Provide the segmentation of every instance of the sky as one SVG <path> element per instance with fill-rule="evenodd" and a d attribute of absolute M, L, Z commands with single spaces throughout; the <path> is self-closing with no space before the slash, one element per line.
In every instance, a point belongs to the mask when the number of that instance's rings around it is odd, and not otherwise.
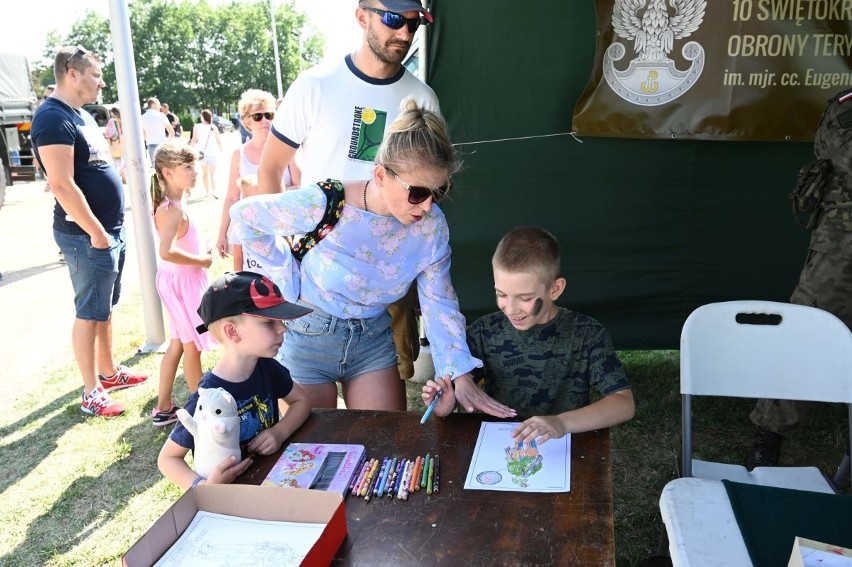
<path fill-rule="evenodd" d="M 47 34 L 52 30 L 63 34 L 68 33 L 72 24 L 90 10 L 109 18 L 109 0 L 77 0 L 51 1 L 44 9 L 32 10 L 33 2 L 3 0 L 3 19 L 5 24 L 0 35 L 0 52 L 24 53 L 31 61 L 40 60 L 46 43 Z M 355 21 L 354 14 L 357 0 L 294 0 L 297 9 L 306 13 L 315 26 L 326 38 L 325 58 L 336 59 L 356 49 L 360 40 L 360 29 Z M 210 4 L 217 4 L 222 0 L 208 0 Z M 34 4 L 43 4 L 39 0 Z"/>

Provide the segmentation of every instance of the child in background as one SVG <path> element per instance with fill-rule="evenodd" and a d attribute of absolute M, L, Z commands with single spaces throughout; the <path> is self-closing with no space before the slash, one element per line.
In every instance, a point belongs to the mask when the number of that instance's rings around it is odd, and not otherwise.
<path fill-rule="evenodd" d="M 123 131 L 119 109 L 116 106 L 109 110 L 110 115 L 104 132 L 104 136 L 108 141 L 110 149 L 110 154 L 113 159 L 114 164 L 120 175 L 122 183 L 126 183 L 126 168 L 123 158 Z"/>
<path fill-rule="evenodd" d="M 484 366 L 471 372 L 475 378 L 483 380 L 485 392 L 494 399 L 515 409 L 519 414 L 532 415 L 512 433 L 516 441 L 527 443 L 536 440 L 539 444 L 572 433 L 578 433 L 612 426 L 629 420 L 635 412 L 632 390 L 606 331 L 594 318 L 555 305 L 567 282 L 561 275 L 559 243 L 548 231 L 534 227 L 521 227 L 510 232 L 501 240 L 492 259 L 492 266 L 499 311 L 478 319 L 467 329 L 468 343 L 472 355 L 483 360 Z M 443 417 L 452 412 L 455 405 L 454 386 L 469 377 L 461 377 L 453 384 L 440 378 L 428 381 L 422 390 L 422 400 L 428 404 L 439 389 L 445 392 L 433 412 Z M 590 404 L 590 388 L 595 389 L 602 398 Z"/>
<path fill-rule="evenodd" d="M 199 385 L 204 388 L 223 388 L 235 398 L 240 419 L 240 442 L 245 454 L 268 455 L 276 451 L 309 416 L 311 407 L 307 393 L 291 379 L 289 371 L 273 358 L 282 344 L 285 330 L 283 320 L 296 318 L 310 313 L 311 309 L 285 301 L 278 287 L 264 276 L 249 272 L 227 273 L 212 283 L 204 295 L 199 310 L 203 322 L 198 332 L 209 331 L 224 348 L 223 358 L 206 374 Z M 185 461 L 186 454 L 194 448 L 194 438 L 179 422 L 161 450 L 157 466 L 165 476 L 185 489 L 203 482 L 216 484 L 231 483 L 251 465 L 253 459 L 245 458 L 237 464 L 232 456 L 222 462 L 206 480 L 198 476 Z M 198 392 L 191 395 L 185 407 L 188 412 L 194 415 Z"/>
<path fill-rule="evenodd" d="M 179 363 L 182 357 L 185 378 L 190 392 L 195 392 L 202 377 L 201 351 L 210 350 L 212 345 L 209 336 L 200 336 L 195 328 L 202 323 L 197 311 L 208 283 L 206 269 L 212 264 L 212 256 L 209 250 L 203 250 L 198 231 L 181 205 L 183 195 L 195 186 L 197 174 L 195 165 L 198 155 L 195 150 L 179 141 L 168 141 L 157 148 L 154 158 L 155 173 L 152 179 L 151 193 L 155 226 L 160 238 L 159 251 L 161 260 L 156 277 L 156 289 L 169 316 L 171 340 L 161 362 L 158 399 L 151 415 L 154 426 L 163 426 L 177 421 L 177 407 L 171 399 Z"/>

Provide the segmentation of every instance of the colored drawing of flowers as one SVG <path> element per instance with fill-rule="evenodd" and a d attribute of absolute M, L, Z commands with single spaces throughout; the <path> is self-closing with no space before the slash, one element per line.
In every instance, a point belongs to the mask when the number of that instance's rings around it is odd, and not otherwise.
<path fill-rule="evenodd" d="M 512 475 L 512 482 L 522 487 L 528 487 L 529 477 L 541 470 L 543 463 L 543 456 L 539 454 L 535 440 L 528 444 L 521 442 L 505 448 L 506 460 L 509 473 Z"/>

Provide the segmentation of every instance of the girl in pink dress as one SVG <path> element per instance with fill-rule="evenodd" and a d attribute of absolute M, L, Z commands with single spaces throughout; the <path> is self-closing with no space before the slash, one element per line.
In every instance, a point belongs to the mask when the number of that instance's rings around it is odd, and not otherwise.
<path fill-rule="evenodd" d="M 210 350 L 212 344 L 208 334 L 200 335 L 195 328 L 203 323 L 197 312 L 202 295 L 209 285 L 206 270 L 212 263 L 211 250 L 202 250 L 198 231 L 183 208 L 181 202 L 184 192 L 189 192 L 195 184 L 197 175 L 195 164 L 199 155 L 194 149 L 178 141 L 169 141 L 158 148 L 154 157 L 154 173 L 151 186 L 154 222 L 160 238 L 159 251 L 161 260 L 156 277 L 157 291 L 169 316 L 171 340 L 161 362 L 158 401 L 152 411 L 153 426 L 162 426 L 177 421 L 177 407 L 172 400 L 172 391 L 179 364 L 182 357 L 184 374 L 190 393 L 196 390 L 202 376 L 201 351 Z"/>

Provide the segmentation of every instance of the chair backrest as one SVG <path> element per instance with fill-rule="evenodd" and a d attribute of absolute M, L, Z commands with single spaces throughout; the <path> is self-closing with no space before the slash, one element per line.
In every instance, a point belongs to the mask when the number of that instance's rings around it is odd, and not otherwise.
<path fill-rule="evenodd" d="M 681 394 L 783 399 L 852 403 L 852 333 L 841 320 L 830 313 L 813 307 L 766 301 L 731 301 L 705 305 L 692 312 L 684 324 L 681 336 Z"/>

